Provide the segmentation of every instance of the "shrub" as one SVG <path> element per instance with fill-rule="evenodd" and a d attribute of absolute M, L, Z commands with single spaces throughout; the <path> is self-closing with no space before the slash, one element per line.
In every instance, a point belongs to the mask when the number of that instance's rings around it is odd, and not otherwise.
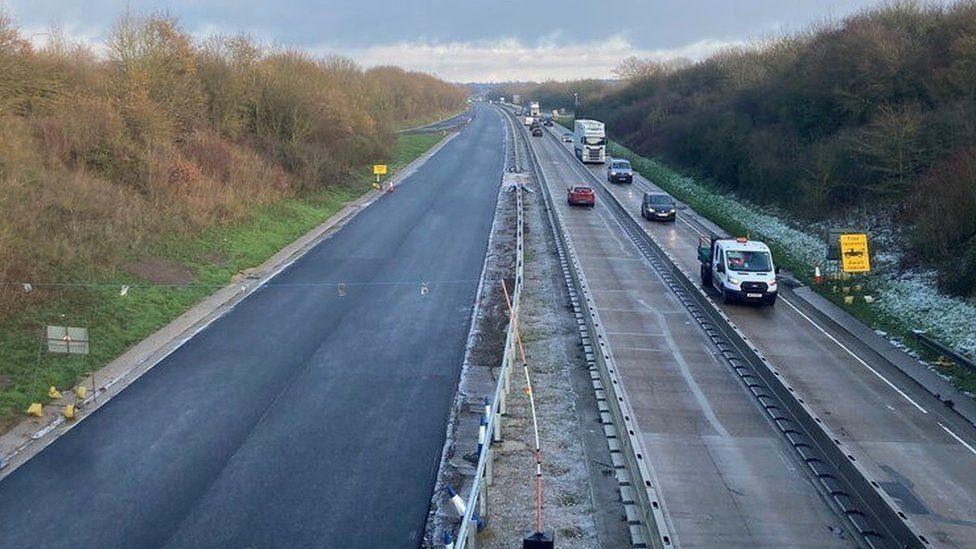
<path fill-rule="evenodd" d="M 898 2 L 861 12 L 842 21 L 822 24 L 791 36 L 721 53 L 691 66 L 649 72 L 586 101 L 579 115 L 606 121 L 610 135 L 645 156 L 657 156 L 714 181 L 716 185 L 756 202 L 778 206 L 807 221 L 843 216 L 846 210 L 894 210 L 894 220 L 913 245 L 913 257 L 941 270 L 945 288 L 961 294 L 976 291 L 976 281 L 961 258 L 970 257 L 971 219 L 976 219 L 976 206 L 969 195 L 974 183 L 966 168 L 976 129 L 976 2 L 962 1 L 949 6 L 938 3 Z M 943 228 L 933 221 L 947 216 L 953 219 Z M 935 198 L 937 189 L 945 189 L 946 197 Z M 921 207 L 926 215 L 910 215 Z"/>
<path fill-rule="evenodd" d="M 195 39 L 172 17 L 162 14 L 143 16 L 127 14 L 120 18 L 109 38 L 107 56 L 100 59 L 53 28 L 49 45 L 38 51 L 22 38 L 10 18 L 0 13 L 0 210 L 0 282 L 0 321 L 28 305 L 14 281 L 77 281 L 112 275 L 125 263 L 153 253 L 164 243 L 246 217 L 257 207 L 305 193 L 315 197 L 368 164 L 391 155 L 396 123 L 426 113 L 459 109 L 467 96 L 463 89 L 426 75 L 389 67 L 365 71 L 347 58 L 332 57 L 320 59 L 301 51 L 261 47 L 244 36 Z M 40 287 L 32 295 L 31 306 L 42 306 L 48 294 Z"/>

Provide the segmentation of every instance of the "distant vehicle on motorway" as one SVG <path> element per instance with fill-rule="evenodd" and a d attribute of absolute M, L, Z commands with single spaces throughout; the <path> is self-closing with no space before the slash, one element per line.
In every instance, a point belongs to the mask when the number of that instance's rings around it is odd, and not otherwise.
<path fill-rule="evenodd" d="M 562 142 L 567 143 L 572 143 L 574 138 L 573 134 L 566 133 L 568 134 L 564 134 L 562 138 Z"/>
<path fill-rule="evenodd" d="M 644 192 L 641 209 L 641 216 L 649 220 L 675 221 L 676 217 L 676 204 L 674 198 L 667 194 L 661 193 Z"/>
<path fill-rule="evenodd" d="M 542 128 L 538 126 L 534 126 L 531 130 L 531 135 L 534 137 L 541 137 L 543 136 L 543 132 Z"/>
<path fill-rule="evenodd" d="M 546 118 L 543 123 L 546 127 L 552 127 L 554 124 L 553 120 L 550 118 Z"/>
<path fill-rule="evenodd" d="M 535 101 L 530 102 L 530 115 L 536 118 L 540 117 L 540 107 L 539 102 Z"/>
<path fill-rule="evenodd" d="M 605 163 L 605 154 L 606 140 L 604 123 L 598 121 L 581 119 L 575 121 L 574 130 L 574 151 L 578 159 L 585 163 Z"/>
<path fill-rule="evenodd" d="M 591 207 L 595 206 L 595 193 L 593 188 L 587 185 L 575 185 L 567 189 L 567 200 L 569 205 L 582 205 Z"/>
<path fill-rule="evenodd" d="M 607 175 L 607 180 L 612 183 L 633 183 L 633 174 L 630 163 L 627 160 L 611 159 L 608 164 Z"/>
<path fill-rule="evenodd" d="M 765 243 L 741 237 L 733 239 L 724 239 L 701 237 L 698 247 L 698 254 L 701 265 L 701 280 L 703 288 L 714 287 L 719 293 L 723 303 L 729 303 L 737 301 L 759 303 L 771 306 L 775 303 L 778 291 L 776 273 L 770 250 Z"/>

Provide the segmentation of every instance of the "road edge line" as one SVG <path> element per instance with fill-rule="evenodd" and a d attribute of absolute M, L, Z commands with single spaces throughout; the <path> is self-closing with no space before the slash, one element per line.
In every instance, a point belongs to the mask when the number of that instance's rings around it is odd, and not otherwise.
<path fill-rule="evenodd" d="M 359 213 L 382 197 L 386 193 L 373 189 L 353 200 L 323 222 L 282 248 L 258 266 L 248 270 L 264 273 L 257 278 L 249 278 L 223 286 L 159 329 L 131 346 L 96 372 L 87 374 L 78 381 L 77 385 L 89 384 L 92 377 L 105 380 L 95 392 L 79 403 L 74 421 L 67 421 L 59 414 L 63 404 L 57 400 L 44 405 L 42 418 L 48 420 L 38 428 L 36 419 L 24 418 L 7 432 L 0 435 L 0 482 L 6 477 L 95 412 L 195 336 L 232 310 L 240 303 L 321 243 L 331 237 Z M 421 155 L 393 174 L 389 181 L 395 185 L 407 178 L 460 134 L 459 130 L 450 134 Z M 120 374 L 110 377 L 97 375 L 127 362 L 131 363 Z"/>

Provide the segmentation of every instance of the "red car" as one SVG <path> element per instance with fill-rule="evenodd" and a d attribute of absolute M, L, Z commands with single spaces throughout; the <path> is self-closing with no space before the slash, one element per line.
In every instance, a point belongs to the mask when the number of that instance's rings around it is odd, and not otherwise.
<path fill-rule="evenodd" d="M 567 189 L 567 197 L 569 205 L 583 205 L 592 207 L 595 206 L 595 193 L 593 188 L 587 185 L 576 185 Z"/>

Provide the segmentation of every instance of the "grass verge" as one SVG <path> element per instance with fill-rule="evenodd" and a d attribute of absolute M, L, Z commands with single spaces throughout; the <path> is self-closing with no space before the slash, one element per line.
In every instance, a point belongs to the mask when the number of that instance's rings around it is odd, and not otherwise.
<path fill-rule="evenodd" d="M 256 209 L 243 221 L 209 229 L 192 239 L 161 237 L 151 249 L 144 250 L 140 258 L 153 258 L 154 265 L 187 273 L 188 281 L 171 284 L 156 284 L 125 271 L 108 273 L 82 283 L 37 288 L 30 295 L 38 300 L 22 313 L 0 323 L 0 431 L 5 431 L 20 419 L 30 402 L 47 402 L 47 388 L 53 385 L 63 390 L 72 387 L 79 378 L 104 366 L 131 346 L 153 333 L 229 282 L 240 272 L 261 264 L 275 253 L 336 213 L 348 202 L 362 195 L 370 188 L 361 182 L 351 186 L 339 186 L 300 198 L 288 198 Z M 91 340 L 90 352 L 88 356 L 47 354 L 41 334 L 43 325 L 88 326 Z M 403 167 L 439 142 L 441 135 L 399 136 L 392 160 L 392 169 Z M 120 295 L 122 284 L 130 287 L 125 296 Z"/>

